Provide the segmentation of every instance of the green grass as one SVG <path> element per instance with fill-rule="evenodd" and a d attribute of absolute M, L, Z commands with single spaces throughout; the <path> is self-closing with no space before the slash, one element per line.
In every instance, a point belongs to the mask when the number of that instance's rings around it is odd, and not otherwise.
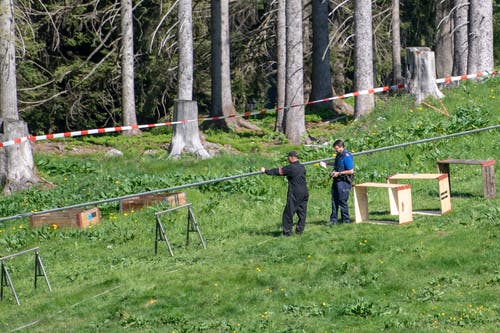
<path fill-rule="evenodd" d="M 255 176 L 185 190 L 207 242 L 207 250 L 202 249 L 195 233 L 190 234 L 191 244 L 185 247 L 186 211 L 176 212 L 163 218 L 175 256 L 170 257 L 164 244 L 159 244 L 159 255 L 154 255 L 155 212 L 166 207 L 159 206 L 121 215 L 115 202 L 100 206 L 103 216 L 101 224 L 83 231 L 46 228 L 31 230 L 27 218 L 0 223 L 0 254 L 4 255 L 35 246 L 39 247 L 53 290 L 50 294 L 40 278 L 37 290 L 33 289 L 33 256 L 25 255 L 6 262 L 22 304 L 17 306 L 9 289 L 4 287 L 4 299 L 0 304 L 0 331 L 7 332 L 31 323 L 24 331 L 35 332 L 321 332 L 491 332 L 499 330 L 500 265 L 499 260 L 499 199 L 483 199 L 480 166 L 451 166 L 452 212 L 443 216 L 414 215 L 414 223 L 404 226 L 363 224 L 343 225 L 332 228 L 324 226 L 330 212 L 330 183 L 326 171 L 312 165 L 307 167 L 310 197 L 305 235 L 279 238 L 281 217 L 286 195 L 286 180 L 278 177 Z M 0 210 L 2 216 L 63 206 L 254 171 L 262 165 L 270 167 L 285 163 L 284 151 L 299 149 L 303 162 L 332 156 L 331 147 L 293 147 L 285 142 L 277 145 L 270 128 L 273 121 L 265 117 L 254 121 L 265 130 L 259 133 L 227 133 L 210 130 L 205 135 L 210 141 L 235 146 L 239 152 L 201 161 L 188 157 L 178 161 L 166 159 L 167 154 L 143 155 L 144 149 L 160 149 L 170 137 L 165 134 L 147 133 L 139 138 L 125 138 L 121 136 L 94 137 L 61 141 L 66 145 L 81 147 L 103 145 L 124 150 L 124 157 L 108 158 L 103 154 L 40 154 L 36 156 L 37 170 L 53 187 L 46 185 L 2 199 Z M 500 113 L 495 101 L 500 79 L 496 78 L 480 83 L 466 83 L 454 90 L 446 90 L 444 102 L 452 116 L 446 117 L 429 108 L 415 108 L 408 97 L 388 97 L 378 100 L 375 112 L 362 121 L 329 124 L 318 121 L 310 130 L 311 135 L 326 140 L 344 137 L 350 150 L 356 152 L 500 123 Z M 436 160 L 448 157 L 499 160 L 498 129 L 409 147 L 356 157 L 356 181 L 385 181 L 385 177 L 398 172 L 436 172 Z M 414 209 L 439 209 L 437 183 L 425 181 L 411 181 Z M 370 218 L 390 220 L 386 191 L 369 191 Z M 350 209 L 354 217 L 351 194 Z"/>

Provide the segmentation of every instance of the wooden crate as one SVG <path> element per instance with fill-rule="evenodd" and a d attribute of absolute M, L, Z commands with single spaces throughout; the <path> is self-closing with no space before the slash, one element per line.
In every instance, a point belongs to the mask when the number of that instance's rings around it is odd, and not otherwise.
<path fill-rule="evenodd" d="M 398 224 L 412 223 L 412 210 L 411 185 L 407 184 L 399 184 L 379 183 L 367 182 L 365 183 L 357 184 L 353 185 L 354 193 L 355 219 L 355 223 L 368 222 L 376 223 L 369 220 L 368 211 L 368 188 L 387 188 L 389 193 L 390 212 L 396 212 L 399 217 L 398 220 Z M 388 221 L 379 221 L 378 223 L 391 223 Z"/>
<path fill-rule="evenodd" d="M 120 212 L 122 213 L 127 212 L 133 210 L 137 210 L 157 204 L 162 203 L 168 203 L 171 207 L 175 207 L 181 205 L 186 204 L 186 192 L 179 192 L 177 193 L 171 193 L 149 194 L 120 200 Z"/>
<path fill-rule="evenodd" d="M 84 229 L 96 224 L 100 223 L 101 216 L 99 207 L 95 207 L 87 210 L 77 209 L 65 210 L 30 216 L 30 224 L 32 228 L 44 227 L 45 226 L 55 225 L 59 228 L 75 228 Z"/>

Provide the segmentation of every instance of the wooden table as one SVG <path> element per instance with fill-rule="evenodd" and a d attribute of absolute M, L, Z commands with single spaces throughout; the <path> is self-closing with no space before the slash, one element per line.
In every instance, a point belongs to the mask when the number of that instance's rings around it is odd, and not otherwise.
<path fill-rule="evenodd" d="M 415 173 L 413 174 L 395 174 L 391 176 L 387 177 L 387 182 L 393 184 L 397 184 L 399 180 L 438 180 L 438 190 L 440 202 L 440 215 L 451 212 L 451 199 L 449 187 L 449 179 L 448 174 L 444 173 Z M 391 203 L 391 215 L 397 215 L 397 210 L 395 209 L 396 203 Z M 428 211 L 415 211 L 414 209 L 413 213 L 434 214 L 436 212 Z"/>
<path fill-rule="evenodd" d="M 495 176 L 494 169 L 495 160 L 480 160 L 462 159 L 458 159 L 448 158 L 437 162 L 438 170 L 441 173 L 447 173 L 449 176 L 449 182 L 450 194 L 451 192 L 451 185 L 450 164 L 477 165 L 481 165 L 482 170 L 483 188 L 483 193 L 485 198 L 494 198 L 496 194 Z"/>
<path fill-rule="evenodd" d="M 388 189 L 390 205 L 394 205 L 394 207 L 391 206 L 390 211 L 399 215 L 398 224 L 412 223 L 412 208 L 411 189 L 411 185 L 407 184 L 376 183 L 370 182 L 366 182 L 358 184 L 353 185 L 354 193 L 355 219 L 355 223 L 370 222 L 368 216 L 368 188 L 381 188 Z"/>

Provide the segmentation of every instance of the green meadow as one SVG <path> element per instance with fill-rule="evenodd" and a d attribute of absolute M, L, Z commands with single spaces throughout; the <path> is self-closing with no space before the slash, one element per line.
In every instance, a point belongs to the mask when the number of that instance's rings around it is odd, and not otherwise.
<path fill-rule="evenodd" d="M 38 246 L 53 290 L 49 292 L 42 276 L 38 277 L 36 290 L 33 285 L 33 253 L 5 261 L 22 305 L 17 306 L 12 291 L 4 285 L 0 310 L 0 331 L 39 332 L 466 332 L 492 332 L 500 330 L 500 247 L 499 198 L 484 199 L 480 166 L 451 165 L 452 211 L 442 216 L 414 215 L 412 224 L 400 226 L 364 223 L 326 227 L 330 211 L 330 182 L 328 171 L 312 164 L 306 167 L 310 194 L 306 230 L 302 236 L 281 237 L 281 216 L 286 200 L 287 181 L 283 178 L 258 175 L 184 189 L 206 242 L 204 250 L 196 233 L 189 233 L 190 244 L 186 246 L 187 212 L 183 209 L 161 216 L 175 256 L 170 256 L 164 242 L 160 242 L 155 256 L 155 212 L 169 208 L 164 204 L 120 214 L 118 202 L 101 204 L 101 223 L 84 230 L 59 229 L 53 226 L 31 229 L 28 217 L 0 222 L 0 257 Z M 0 199 L 0 217 L 27 213 L 258 171 L 261 166 L 275 167 L 286 163 L 285 152 L 296 149 L 303 163 L 332 157 L 332 141 L 341 137 L 353 153 L 500 124 L 499 102 L 500 78 L 496 77 L 479 82 L 467 82 L 444 90 L 444 101 L 427 101 L 436 108 L 449 112 L 449 117 L 427 106 L 416 107 L 407 95 L 377 95 L 377 110 L 359 122 L 348 118 L 335 122 L 327 121 L 335 116 L 324 110 L 306 112 L 309 135 L 317 140 L 307 146 L 293 146 L 273 131 L 274 115 L 263 115 L 249 119 L 263 130 L 259 131 L 224 132 L 212 129 L 203 132 L 205 140 L 231 149 L 205 161 L 188 156 L 172 161 L 164 149 L 171 136 L 171 128 L 158 128 L 135 138 L 118 135 L 94 136 L 37 143 L 35 162 L 42 181 L 38 187 Z M 437 173 L 436 161 L 449 157 L 486 160 L 500 158 L 499 129 L 356 156 L 355 182 L 381 182 L 394 173 Z M 439 210 L 437 181 L 411 181 L 414 210 Z M 390 216 L 386 189 L 369 191 L 370 219 L 396 221 L 398 217 Z M 107 157 L 104 150 L 111 148 L 122 150 L 123 156 Z M 350 211 L 354 219 L 353 196 L 351 192 Z M 58 144 L 57 153 L 47 147 Z"/>

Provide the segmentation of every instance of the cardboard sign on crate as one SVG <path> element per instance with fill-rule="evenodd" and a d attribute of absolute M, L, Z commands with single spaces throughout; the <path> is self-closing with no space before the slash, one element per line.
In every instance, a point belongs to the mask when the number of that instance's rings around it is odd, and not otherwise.
<path fill-rule="evenodd" d="M 84 229 L 96 224 L 100 223 L 101 216 L 99 207 L 87 209 L 88 210 L 76 209 L 65 210 L 30 216 L 30 224 L 32 228 L 36 228 L 51 225 L 55 225 L 59 228 L 75 228 Z"/>
<path fill-rule="evenodd" d="M 122 213 L 127 212 L 133 210 L 139 210 L 146 207 L 161 203 L 168 203 L 171 207 L 175 207 L 181 205 L 186 204 L 186 192 L 179 192 L 177 193 L 171 193 L 149 194 L 120 200 L 120 212 Z"/>

